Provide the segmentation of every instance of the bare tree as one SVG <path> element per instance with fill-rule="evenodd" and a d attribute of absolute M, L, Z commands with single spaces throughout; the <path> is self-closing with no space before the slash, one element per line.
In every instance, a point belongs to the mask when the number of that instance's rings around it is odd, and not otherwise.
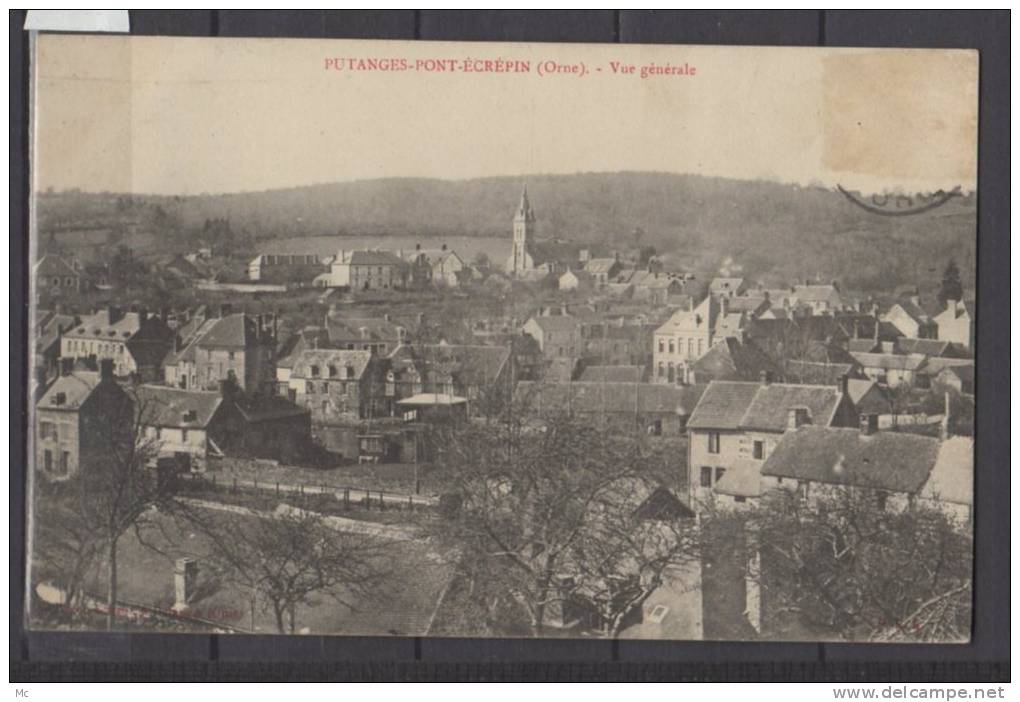
<path fill-rule="evenodd" d="M 210 558 L 222 578 L 233 583 L 249 594 L 249 603 L 253 629 L 259 598 L 266 610 L 272 613 L 278 634 L 296 633 L 296 608 L 314 603 L 316 596 L 327 596 L 343 606 L 354 609 L 353 600 L 373 591 L 385 577 L 385 542 L 371 537 L 333 530 L 318 513 L 285 506 L 271 513 L 231 514 L 202 514 L 194 509 L 189 516 L 190 522 L 200 528 L 211 544 Z"/>
<path fill-rule="evenodd" d="M 547 631 L 549 608 L 579 599 L 594 605 L 616 623 L 609 630 L 617 630 L 627 612 L 643 599 L 640 593 L 621 603 L 599 593 L 611 590 L 613 582 L 637 577 L 645 597 L 677 550 L 677 542 L 667 539 L 654 527 L 645 527 L 631 515 L 636 507 L 631 486 L 651 470 L 649 466 L 664 460 L 642 436 L 618 437 L 587 421 L 582 422 L 564 414 L 543 417 L 540 422 L 518 401 L 512 401 L 498 422 L 490 418 L 448 431 L 436 442 L 440 461 L 447 472 L 451 492 L 459 499 L 459 509 L 438 528 L 464 552 L 462 561 L 475 589 L 478 577 L 486 580 L 480 590 L 489 600 L 485 608 L 489 612 L 520 610 L 532 635 L 541 635 Z"/>
<path fill-rule="evenodd" d="M 760 566 L 754 576 L 759 580 L 771 621 L 797 619 L 811 627 L 820 627 L 848 639 L 903 639 L 929 641 L 966 640 L 969 631 L 972 540 L 970 526 L 955 521 L 941 510 L 919 505 L 890 509 L 881 491 L 858 487 L 834 487 L 816 491 L 810 500 L 786 490 L 776 490 L 765 497 L 760 508 L 737 517 L 749 528 L 751 548 L 760 554 Z"/>
<path fill-rule="evenodd" d="M 598 613 L 604 634 L 609 637 L 617 637 L 632 614 L 638 610 L 652 593 L 679 576 L 679 569 L 697 560 L 700 552 L 700 533 L 694 521 L 666 505 L 649 513 L 632 496 L 644 497 L 650 493 L 642 479 L 619 482 L 614 491 L 608 493 L 609 499 L 600 504 L 585 535 L 573 545 L 570 551 L 570 561 L 576 586 L 572 594 Z"/>
<path fill-rule="evenodd" d="M 145 426 L 146 418 L 152 409 L 135 391 L 123 389 L 119 383 L 103 380 L 88 399 L 99 405 L 101 411 L 95 414 L 83 415 L 80 429 L 83 458 L 78 472 L 62 489 L 63 496 L 58 513 L 44 510 L 41 515 L 51 514 L 61 522 L 59 528 L 66 534 L 74 534 L 81 547 L 68 565 L 70 572 L 83 574 L 92 559 L 104 554 L 106 558 L 107 600 L 107 629 L 115 628 L 118 594 L 118 547 L 122 537 L 132 529 L 141 537 L 141 531 L 157 509 L 169 506 L 173 499 L 173 481 L 155 468 L 160 442 Z"/>

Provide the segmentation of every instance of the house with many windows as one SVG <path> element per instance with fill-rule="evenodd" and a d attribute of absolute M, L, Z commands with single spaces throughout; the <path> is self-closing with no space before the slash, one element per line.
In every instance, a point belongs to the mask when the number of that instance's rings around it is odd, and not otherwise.
<path fill-rule="evenodd" d="M 100 371 L 73 371 L 68 368 L 53 382 L 36 404 L 34 412 L 34 451 L 36 468 L 44 478 L 51 480 L 66 480 L 100 461 L 108 460 L 112 452 L 131 445 L 134 440 L 134 405 L 132 399 L 115 379 L 112 360 L 106 359 L 100 362 Z"/>
<path fill-rule="evenodd" d="M 758 382 L 712 381 L 699 401 L 687 425 L 689 440 L 689 501 L 696 510 L 714 499 L 714 489 L 730 471 L 735 471 L 729 480 L 745 485 L 750 482 L 788 429 L 807 425 L 824 427 L 857 426 L 857 413 L 849 396 L 845 382 L 838 386 L 798 385 L 772 382 L 772 375 L 766 371 Z M 741 503 L 749 496 L 739 495 Z"/>

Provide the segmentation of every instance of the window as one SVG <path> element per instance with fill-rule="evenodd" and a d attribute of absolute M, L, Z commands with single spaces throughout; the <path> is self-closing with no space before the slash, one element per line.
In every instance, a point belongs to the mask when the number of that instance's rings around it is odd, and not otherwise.
<path fill-rule="evenodd" d="M 319 375 L 319 367 L 316 365 L 311 365 L 310 368 L 310 373 L 312 377 L 318 377 Z"/>
<path fill-rule="evenodd" d="M 689 337 L 688 342 L 688 357 L 693 357 L 694 353 L 694 339 Z"/>
<path fill-rule="evenodd" d="M 887 502 L 888 494 L 880 490 L 876 495 L 876 505 L 878 510 L 883 511 L 887 508 Z"/>
<path fill-rule="evenodd" d="M 235 353 L 236 352 L 230 351 L 228 353 L 228 359 L 231 361 L 235 360 Z"/>
<path fill-rule="evenodd" d="M 182 442 L 187 442 L 188 440 L 188 429 L 184 427 L 181 431 Z"/>
<path fill-rule="evenodd" d="M 665 344 L 664 340 L 660 339 L 658 343 L 658 350 L 661 354 L 665 351 Z"/>
<path fill-rule="evenodd" d="M 715 468 L 715 481 L 718 482 L 722 478 L 726 471 L 726 468 L 720 467 Z"/>
<path fill-rule="evenodd" d="M 324 381 L 321 385 L 321 392 L 324 394 L 328 394 L 328 384 Z"/>
<path fill-rule="evenodd" d="M 333 365 L 329 365 L 328 368 L 328 376 L 332 378 L 336 376 L 337 372 L 337 368 Z"/>
<path fill-rule="evenodd" d="M 708 452 L 714 454 L 720 453 L 720 434 L 717 432 L 710 432 L 708 435 Z"/>
<path fill-rule="evenodd" d="M 60 455 L 59 468 L 59 473 L 62 475 L 67 475 L 69 468 L 69 459 L 70 455 L 68 451 L 62 451 Z"/>
<path fill-rule="evenodd" d="M 703 488 L 708 488 L 712 487 L 712 468 L 705 466 L 700 468 L 700 486 Z"/>
<path fill-rule="evenodd" d="M 742 503 L 746 502 L 746 497 L 742 496 L 734 496 L 734 502 L 738 503 Z"/>
<path fill-rule="evenodd" d="M 52 471 L 53 465 L 53 456 L 51 450 L 48 449 L 44 451 L 44 467 L 46 471 Z"/>
<path fill-rule="evenodd" d="M 669 352 L 674 354 L 675 350 L 675 343 L 673 339 L 669 339 Z"/>
<path fill-rule="evenodd" d="M 51 422 L 41 421 L 39 427 L 40 439 L 56 439 L 57 437 L 56 426 Z"/>
<path fill-rule="evenodd" d="M 753 441 L 753 458 L 760 460 L 764 458 L 764 441 Z"/>
<path fill-rule="evenodd" d="M 656 436 L 662 436 L 662 419 L 655 419 L 649 427 L 648 434 Z"/>

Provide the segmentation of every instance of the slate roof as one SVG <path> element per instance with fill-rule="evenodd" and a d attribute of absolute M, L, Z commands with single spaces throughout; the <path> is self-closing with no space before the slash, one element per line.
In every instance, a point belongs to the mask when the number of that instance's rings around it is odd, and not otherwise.
<path fill-rule="evenodd" d="M 776 366 L 760 347 L 751 340 L 741 340 L 734 337 L 728 337 L 715 344 L 699 358 L 691 364 L 691 369 L 699 380 L 743 380 L 747 381 L 758 380 L 762 371 L 777 371 Z"/>
<path fill-rule="evenodd" d="M 836 287 L 830 284 L 811 284 L 807 285 L 796 285 L 793 289 L 793 295 L 798 301 L 805 302 L 826 302 L 831 305 L 837 306 L 841 304 L 842 300 L 840 293 Z"/>
<path fill-rule="evenodd" d="M 710 289 L 712 293 L 730 292 L 736 293 L 744 283 L 743 277 L 715 277 L 710 284 Z"/>
<path fill-rule="evenodd" d="M 887 403 L 888 399 L 881 387 L 875 380 L 850 378 L 848 381 L 848 394 L 852 402 L 859 407 L 862 401 L 873 391 L 877 389 L 884 401 Z M 890 409 L 887 405 L 884 409 Z"/>
<path fill-rule="evenodd" d="M 922 498 L 933 499 L 969 506 L 973 505 L 974 463 L 974 449 L 972 437 L 953 436 L 941 443 L 935 463 L 927 481 L 919 493 Z"/>
<path fill-rule="evenodd" d="M 717 381 L 713 381 L 709 385 L 697 405 L 688 423 L 688 428 L 693 429 L 703 428 L 708 429 L 738 429 L 747 410 L 761 386 L 757 383 Z"/>
<path fill-rule="evenodd" d="M 345 251 L 342 262 L 347 264 L 356 265 L 397 266 L 402 266 L 406 265 L 402 259 L 391 252 L 385 251 L 359 250 Z"/>
<path fill-rule="evenodd" d="M 902 493 L 916 494 L 926 482 L 937 458 L 940 441 L 934 438 L 901 432 L 881 432 L 865 435 L 858 429 L 805 426 L 784 435 L 762 467 L 761 474 L 771 476 L 841 485 L 852 485 Z"/>
<path fill-rule="evenodd" d="M 941 357 L 930 357 L 925 360 L 922 370 L 927 374 L 932 376 L 936 375 L 946 368 L 953 367 L 974 367 L 974 359 L 961 359 Z"/>
<path fill-rule="evenodd" d="M 740 497 L 757 497 L 761 495 L 760 466 L 759 462 L 746 459 L 738 459 L 731 464 L 720 479 L 715 484 L 714 491 L 721 494 Z"/>
<path fill-rule="evenodd" d="M 634 382 L 641 382 L 644 374 L 644 367 L 636 365 L 591 365 L 584 369 L 579 379 L 582 382 L 606 382 L 611 383 Z"/>
<path fill-rule="evenodd" d="M 581 320 L 573 316 L 567 315 L 550 315 L 546 316 L 536 316 L 531 318 L 544 332 L 555 331 L 574 331 L 580 326 Z"/>
<path fill-rule="evenodd" d="M 899 353 L 908 354 L 921 354 L 929 356 L 945 356 L 952 346 L 951 342 L 943 340 L 927 339 L 905 337 L 901 337 L 896 340 L 896 348 Z"/>
<path fill-rule="evenodd" d="M 219 392 L 196 391 L 153 385 L 141 385 L 137 392 L 142 424 L 150 426 L 192 428 L 206 428 L 224 399 Z M 195 417 L 189 420 L 188 416 Z"/>
<path fill-rule="evenodd" d="M 809 343 L 803 353 L 801 353 L 798 360 L 820 363 L 830 363 L 845 364 L 853 366 L 858 366 L 857 362 L 849 352 L 833 343 L 819 340 L 814 340 Z"/>
<path fill-rule="evenodd" d="M 297 378 L 310 378 L 324 380 L 332 379 L 337 380 L 360 379 L 371 361 L 372 353 L 366 350 L 310 349 L 306 349 L 297 353 L 293 360 L 292 377 Z M 353 378 L 348 378 L 345 369 L 349 367 L 353 369 Z M 312 365 L 319 369 L 317 375 L 313 374 L 311 370 Z M 330 375 L 328 370 L 332 366 L 335 370 L 335 375 Z"/>
<path fill-rule="evenodd" d="M 136 312 L 124 312 L 121 317 L 111 324 L 109 311 L 105 309 L 94 314 L 83 316 L 80 323 L 67 331 L 64 336 L 72 338 L 125 342 L 136 334 L 141 327 L 141 315 Z"/>
<path fill-rule="evenodd" d="M 709 295 L 691 310 L 679 309 L 672 316 L 656 330 L 656 333 L 670 334 L 679 332 L 684 333 L 696 331 L 703 331 L 707 328 L 714 329 L 719 312 L 719 304 Z"/>
<path fill-rule="evenodd" d="M 859 366 L 856 362 L 852 364 L 846 363 L 821 363 L 808 361 L 790 360 L 785 363 L 785 381 L 789 383 L 816 385 L 838 385 L 841 377 L 853 375 Z"/>
<path fill-rule="evenodd" d="M 398 342 L 403 340 L 401 326 L 384 319 L 374 318 L 342 318 L 328 317 L 326 323 L 328 336 L 331 343 L 338 343 L 359 341 L 374 342 Z"/>
<path fill-rule="evenodd" d="M 786 429 L 789 410 L 796 407 L 804 407 L 808 410 L 811 423 L 824 426 L 830 423 L 841 398 L 839 389 L 831 386 L 799 385 L 776 383 L 712 381 L 687 424 L 690 429 L 738 429 L 780 432 Z"/>
<path fill-rule="evenodd" d="M 944 368 L 939 372 L 937 377 L 941 379 L 950 374 L 954 376 L 959 380 L 962 392 L 966 394 L 974 394 L 975 386 L 974 365 L 961 365 L 959 366 L 948 366 Z"/>
<path fill-rule="evenodd" d="M 35 328 L 35 349 L 37 353 L 41 353 L 58 341 L 63 332 L 75 326 L 76 318 L 71 315 L 56 313 L 43 313 L 38 309 Z"/>
<path fill-rule="evenodd" d="M 45 392 L 38 402 L 37 407 L 50 409 L 55 408 L 73 410 L 78 409 L 85 401 L 98 384 L 100 379 L 99 373 L 90 371 L 75 371 L 69 374 L 58 377 Z M 55 398 L 60 393 L 64 393 L 65 399 L 61 404 L 55 404 Z"/>
<path fill-rule="evenodd" d="M 46 254 L 37 261 L 33 269 L 35 276 L 47 278 L 57 276 L 62 278 L 67 277 L 76 277 L 80 274 L 70 264 L 61 257 L 51 254 Z"/>
<path fill-rule="evenodd" d="M 881 349 L 881 342 L 871 338 L 853 338 L 848 341 L 848 350 L 851 354 L 856 353 L 874 353 Z"/>
<path fill-rule="evenodd" d="M 243 313 L 234 313 L 217 320 L 196 342 L 199 347 L 206 348 L 234 348 L 243 349 L 255 344 L 257 323 L 255 319 Z"/>
<path fill-rule="evenodd" d="M 539 382 L 523 381 L 518 384 L 518 395 L 528 399 L 532 408 L 538 413 L 573 411 L 593 413 L 636 413 L 689 415 L 694 409 L 705 390 L 705 385 L 677 386 L 634 382 L 624 383 L 584 382 Z"/>
<path fill-rule="evenodd" d="M 417 344 L 401 346 L 390 355 L 391 359 L 410 359 L 424 371 L 426 380 L 430 382 L 444 382 L 448 380 L 465 387 L 484 387 L 494 382 L 500 375 L 510 358 L 510 348 L 505 346 L 435 344 Z"/>
<path fill-rule="evenodd" d="M 852 353 L 853 358 L 862 366 L 866 368 L 879 368 L 885 370 L 902 370 L 915 371 L 921 368 L 926 360 L 925 356 L 917 354 L 909 355 L 873 353 Z"/>
<path fill-rule="evenodd" d="M 594 275 L 601 274 L 607 274 L 611 270 L 613 266 L 619 264 L 615 258 L 593 258 L 586 262 L 583 268 L 584 272 Z"/>

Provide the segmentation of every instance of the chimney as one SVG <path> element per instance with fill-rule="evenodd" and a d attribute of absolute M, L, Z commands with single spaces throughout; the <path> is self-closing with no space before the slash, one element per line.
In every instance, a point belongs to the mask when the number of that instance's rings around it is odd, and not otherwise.
<path fill-rule="evenodd" d="M 760 375 L 760 379 L 761 385 L 766 386 L 770 385 L 773 379 L 773 375 L 772 371 L 768 370 L 762 370 L 759 375 Z"/>
<path fill-rule="evenodd" d="M 73 371 L 74 367 L 75 359 L 71 358 L 61 358 L 58 360 L 59 366 L 59 374 L 62 376 L 70 375 Z"/>
<path fill-rule="evenodd" d="M 443 251 L 447 251 L 447 244 L 445 243 L 443 243 L 441 247 L 442 252 Z"/>
<path fill-rule="evenodd" d="M 175 612 L 181 612 L 189 608 L 189 602 L 193 599 L 197 583 L 198 563 L 196 559 L 186 557 L 175 560 L 174 577 L 175 603 L 172 608 Z"/>
<path fill-rule="evenodd" d="M 861 414 L 859 418 L 860 428 L 861 435 L 869 436 L 877 432 L 878 428 L 878 414 Z"/>
<path fill-rule="evenodd" d="M 839 378 L 839 390 L 844 396 L 848 396 L 848 388 L 849 376 L 846 374 L 842 374 Z"/>
<path fill-rule="evenodd" d="M 810 423 L 809 410 L 807 407 L 797 406 L 788 409 L 787 431 L 795 431 L 800 427 Z"/>
<path fill-rule="evenodd" d="M 112 359 L 101 359 L 99 363 L 100 377 L 100 382 L 112 381 L 114 376 L 113 369 L 114 371 L 114 363 Z"/>
<path fill-rule="evenodd" d="M 386 322 L 390 322 L 391 320 L 391 316 L 389 313 L 385 313 L 383 316 L 384 321 Z"/>
<path fill-rule="evenodd" d="M 110 324 L 112 325 L 119 321 L 123 318 L 123 311 L 120 307 L 112 305 L 107 305 L 107 312 Z"/>
<path fill-rule="evenodd" d="M 416 251 L 420 251 L 421 249 L 421 245 L 420 243 L 416 243 L 415 248 Z"/>
<path fill-rule="evenodd" d="M 722 296 L 719 300 L 720 311 L 720 315 L 725 317 L 728 313 L 728 296 Z"/>
<path fill-rule="evenodd" d="M 947 390 L 944 394 L 944 414 L 941 422 L 940 423 L 940 439 L 944 441 L 950 437 L 950 433 L 949 426 L 951 409 L 950 408 L 950 394 Z"/>

